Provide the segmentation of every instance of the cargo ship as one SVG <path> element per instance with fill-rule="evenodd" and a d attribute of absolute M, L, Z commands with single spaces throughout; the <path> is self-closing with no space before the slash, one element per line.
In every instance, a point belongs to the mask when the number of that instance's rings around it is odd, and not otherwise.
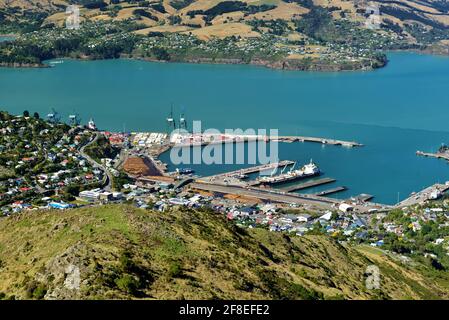
<path fill-rule="evenodd" d="M 286 173 L 282 173 L 278 175 L 264 176 L 260 177 L 257 179 L 260 184 L 279 184 L 289 182 L 296 180 L 302 179 L 319 175 L 321 172 L 317 165 L 311 160 L 308 164 L 304 165 L 301 169 L 294 170 L 294 166 Z"/>

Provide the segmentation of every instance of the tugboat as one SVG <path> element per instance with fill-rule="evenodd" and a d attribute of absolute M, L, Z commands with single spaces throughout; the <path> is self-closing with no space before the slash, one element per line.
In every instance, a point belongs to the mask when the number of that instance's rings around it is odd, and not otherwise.
<path fill-rule="evenodd" d="M 235 178 L 242 180 L 247 179 L 248 177 L 248 175 L 243 173 L 242 170 L 241 172 L 235 175 Z"/>
<path fill-rule="evenodd" d="M 267 176 L 259 177 L 258 180 L 261 184 L 278 184 L 292 181 L 302 179 L 319 175 L 321 172 L 317 165 L 310 159 L 310 162 L 302 167 L 302 168 L 297 170 L 293 170 L 294 166 L 286 173 L 282 173 L 278 175 L 274 176 Z"/>
<path fill-rule="evenodd" d="M 179 174 L 183 174 L 185 175 L 194 173 L 194 170 L 190 168 L 183 168 L 181 169 L 177 168 L 176 171 Z"/>

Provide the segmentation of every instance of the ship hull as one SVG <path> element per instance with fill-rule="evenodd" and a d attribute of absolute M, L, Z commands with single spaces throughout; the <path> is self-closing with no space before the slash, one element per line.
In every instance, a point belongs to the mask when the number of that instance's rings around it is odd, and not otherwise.
<path fill-rule="evenodd" d="M 320 172 L 316 172 L 318 173 L 313 173 L 301 175 L 293 176 L 285 178 L 280 180 L 268 181 L 260 181 L 260 184 L 263 185 L 276 185 L 283 184 L 285 183 L 303 179 L 312 177 L 320 175 Z"/>

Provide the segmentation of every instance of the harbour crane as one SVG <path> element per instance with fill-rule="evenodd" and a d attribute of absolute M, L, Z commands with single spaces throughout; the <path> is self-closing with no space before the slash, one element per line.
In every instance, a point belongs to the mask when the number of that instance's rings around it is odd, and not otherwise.
<path fill-rule="evenodd" d="M 69 115 L 69 124 L 72 126 L 78 126 L 81 122 L 81 118 L 80 118 L 79 114 L 74 111 L 73 113 Z"/>
<path fill-rule="evenodd" d="M 187 125 L 186 120 L 183 113 L 181 113 L 179 121 L 179 129 L 183 129 L 187 130 Z"/>
<path fill-rule="evenodd" d="M 168 127 L 169 131 L 173 129 L 174 130 L 176 129 L 176 125 L 175 121 L 173 117 L 173 105 L 171 108 L 171 111 L 169 115 L 166 120 L 167 122 Z"/>
<path fill-rule="evenodd" d="M 57 111 L 53 108 L 52 108 L 50 113 L 46 115 L 49 122 L 54 123 L 58 123 L 60 120 L 60 116 Z"/>

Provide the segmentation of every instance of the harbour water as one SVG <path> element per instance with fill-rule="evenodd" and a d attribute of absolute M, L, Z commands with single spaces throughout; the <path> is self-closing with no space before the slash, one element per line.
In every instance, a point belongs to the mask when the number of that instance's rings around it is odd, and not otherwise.
<path fill-rule="evenodd" d="M 435 159 L 416 157 L 415 150 L 434 151 L 444 142 L 449 142 L 449 58 L 409 53 L 394 53 L 389 55 L 390 64 L 385 68 L 370 72 L 324 73 L 282 71 L 244 65 L 206 65 L 151 63 L 131 60 L 77 61 L 66 60 L 52 68 L 34 69 L 14 69 L 0 68 L 0 108 L 18 114 L 26 110 L 46 115 L 53 106 L 65 118 L 75 110 L 86 123 L 92 116 L 100 128 L 111 130 L 144 131 L 167 131 L 165 119 L 173 103 L 176 117 L 183 110 L 188 120 L 202 120 L 202 128 L 233 128 L 277 128 L 280 135 L 306 135 L 358 141 L 366 146 L 359 148 L 348 148 L 310 143 L 279 144 L 280 159 L 295 160 L 302 164 L 313 158 L 327 177 L 336 178 L 337 182 L 308 190 L 314 192 L 345 185 L 349 190 L 333 195 L 342 199 L 362 193 L 375 194 L 375 201 L 391 204 L 434 183 L 449 180 L 449 168 L 446 162 Z M 188 165 L 202 175 L 234 169 L 238 166 L 220 166 Z M 162 160 L 169 161 L 169 154 L 163 154 Z"/>

